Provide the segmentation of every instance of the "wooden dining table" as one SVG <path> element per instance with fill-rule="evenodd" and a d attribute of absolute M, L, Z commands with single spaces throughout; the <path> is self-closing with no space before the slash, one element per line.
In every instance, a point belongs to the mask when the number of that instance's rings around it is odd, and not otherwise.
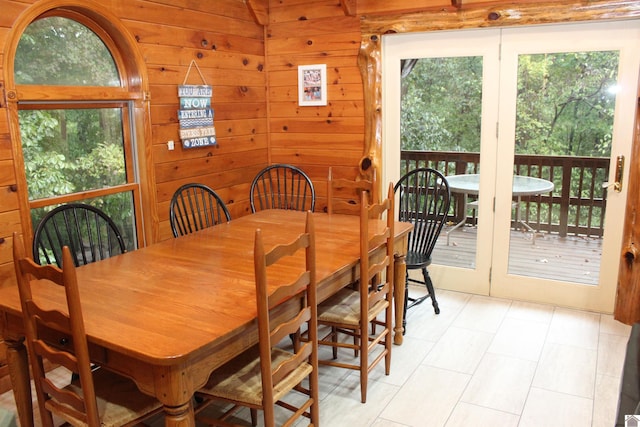
<path fill-rule="evenodd" d="M 212 371 L 257 342 L 253 249 L 255 229 L 261 228 L 266 247 L 290 241 L 304 230 L 305 212 L 266 209 L 186 236 L 165 241 L 78 268 L 77 273 L 85 323 L 92 360 L 99 365 L 132 378 L 142 391 L 159 399 L 165 407 L 165 426 L 195 426 L 192 394 L 205 384 Z M 318 297 L 321 301 L 357 278 L 359 258 L 359 216 L 313 213 L 316 232 Z M 0 331 L 7 346 L 7 358 L 21 426 L 33 426 L 32 403 L 19 297 L 16 285 L 0 289 Z M 394 342 L 402 344 L 402 317 L 404 300 L 405 256 L 411 224 L 395 222 L 395 284 L 395 313 Z M 44 293 L 49 307 L 65 309 L 63 292 Z M 65 346 L 66 338 L 51 330 L 51 342 Z M 372 227 L 384 227 L 384 221 L 373 221 Z M 304 261 L 291 259 L 292 266 Z M 292 274 L 292 268 L 280 274 Z M 370 256 L 376 256 L 374 247 Z"/>

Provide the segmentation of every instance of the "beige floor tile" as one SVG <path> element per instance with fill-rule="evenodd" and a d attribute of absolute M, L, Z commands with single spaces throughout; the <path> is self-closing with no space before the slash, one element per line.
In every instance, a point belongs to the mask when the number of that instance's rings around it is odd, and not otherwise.
<path fill-rule="evenodd" d="M 493 334 L 479 331 L 466 329 L 452 326 L 447 330 L 443 336 L 436 344 L 424 360 L 423 364 L 435 367 L 463 373 L 472 374 L 475 370 L 491 342 L 493 338 Z"/>
<path fill-rule="evenodd" d="M 600 320 L 600 314 L 564 308 L 556 308 L 551 323 L 547 338 L 547 342 L 561 344 L 572 345 L 595 350 L 597 349 Z"/>
<path fill-rule="evenodd" d="M 614 335 L 619 335 L 628 338 L 630 334 L 631 330 L 631 326 L 622 323 L 614 319 L 613 315 L 607 314 L 601 314 L 600 327 L 600 333 L 604 333 Z"/>
<path fill-rule="evenodd" d="M 552 318 L 554 310 L 554 307 L 550 305 L 518 301 L 513 301 L 506 315 L 507 318 L 511 318 L 529 321 L 539 322 L 549 324 Z"/>
<path fill-rule="evenodd" d="M 392 362 L 390 375 L 385 375 L 383 365 L 374 369 L 370 374 L 370 380 L 379 380 L 393 385 L 402 386 L 411 376 L 415 370 L 423 361 L 435 344 L 429 341 L 425 341 L 406 336 L 401 346 L 392 346 L 391 358 Z"/>
<path fill-rule="evenodd" d="M 605 334 L 601 333 L 599 338 L 598 351 L 597 372 L 601 374 L 618 377 L 622 375 L 623 368 L 628 338 L 623 336 Z"/>
<path fill-rule="evenodd" d="M 367 403 L 361 403 L 359 374 L 355 373 L 345 379 L 331 394 L 321 401 L 320 408 L 320 424 L 324 426 L 341 427 L 370 426 L 380 414 L 382 410 L 397 394 L 399 387 L 376 381 L 369 383 L 367 395 Z"/>
<path fill-rule="evenodd" d="M 459 402 L 445 426 L 446 427 L 467 427 L 471 426 L 476 427 L 518 427 L 519 417 L 520 416 L 462 402 Z"/>
<path fill-rule="evenodd" d="M 393 398 L 381 414 L 382 418 L 396 422 L 406 426 L 423 427 L 427 425 L 431 427 L 443 427 L 463 392 L 470 378 L 468 375 L 427 366 L 420 366 L 414 374 Z"/>
<path fill-rule="evenodd" d="M 548 324 L 536 321 L 519 319 L 520 318 L 507 317 L 503 321 L 490 346 L 488 352 L 534 361 L 538 361 L 540 357 L 545 340 L 548 328 Z"/>
<path fill-rule="evenodd" d="M 517 415 L 521 415 L 535 372 L 536 366 L 535 362 L 487 353 L 472 377 L 460 401 L 467 403 Z"/>
<path fill-rule="evenodd" d="M 620 378 L 601 374 L 597 374 L 596 379 L 596 385 L 594 403 L 593 420 L 592 427 L 610 427 L 614 425 L 617 412 Z"/>
<path fill-rule="evenodd" d="M 547 343 L 543 351 L 532 385 L 542 389 L 569 394 L 586 398 L 592 399 L 594 394 L 597 354 L 596 350 L 589 350 L 575 346 Z"/>
<path fill-rule="evenodd" d="M 429 299 L 421 304 L 410 308 L 407 313 L 407 322 L 405 336 L 435 342 L 439 340 L 445 332 L 451 325 L 470 298 L 469 294 L 464 294 L 457 292 L 437 290 L 436 296 L 441 312 L 437 316 L 434 312 Z M 422 290 L 422 295 L 426 292 Z"/>
<path fill-rule="evenodd" d="M 532 387 L 519 423 L 519 427 L 550 427 L 554 426 L 571 427 L 582 427 L 591 425 L 592 415 L 592 400 L 537 388 Z"/>
<path fill-rule="evenodd" d="M 453 326 L 486 332 L 495 333 L 498 329 L 510 307 L 511 301 L 481 296 L 474 295 L 467 303 L 454 322 Z"/>
<path fill-rule="evenodd" d="M 402 424 L 398 423 L 380 418 L 379 418 L 370 426 L 373 427 L 406 427 Z"/>

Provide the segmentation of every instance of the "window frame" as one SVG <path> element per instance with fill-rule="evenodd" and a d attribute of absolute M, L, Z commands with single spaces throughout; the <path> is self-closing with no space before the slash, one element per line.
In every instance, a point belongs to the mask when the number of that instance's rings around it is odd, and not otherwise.
<path fill-rule="evenodd" d="M 100 38 L 112 56 L 119 76 L 120 86 L 88 86 L 30 85 L 14 84 L 15 91 L 8 91 L 8 104 L 10 112 L 10 128 L 14 147 L 16 175 L 19 183 L 27 181 L 20 135 L 19 110 L 48 109 L 115 108 L 120 108 L 122 112 L 123 144 L 127 182 L 121 185 L 32 200 L 30 201 L 26 184 L 20 199 L 27 212 L 21 215 L 23 223 L 23 233 L 27 236 L 32 236 L 33 226 L 30 213 L 33 209 L 113 194 L 131 192 L 132 198 L 136 239 L 138 248 L 145 245 L 144 212 L 142 205 L 141 174 L 139 169 L 145 169 L 144 159 L 139 158 L 139 153 L 143 153 L 143 141 L 136 141 L 148 134 L 147 122 L 142 117 L 148 117 L 148 92 L 143 91 L 139 74 L 135 70 L 128 72 L 133 63 L 124 59 L 122 44 L 113 39 L 96 20 L 79 10 L 61 7 L 48 10 L 27 21 L 16 35 L 14 47 L 17 47 L 20 37 L 29 25 L 39 19 L 51 17 L 61 17 L 73 20 L 85 26 Z M 7 70 L 10 74 L 10 83 L 14 82 L 14 61 L 12 57 L 11 66 Z M 146 112 L 145 116 L 140 116 L 141 107 Z"/>

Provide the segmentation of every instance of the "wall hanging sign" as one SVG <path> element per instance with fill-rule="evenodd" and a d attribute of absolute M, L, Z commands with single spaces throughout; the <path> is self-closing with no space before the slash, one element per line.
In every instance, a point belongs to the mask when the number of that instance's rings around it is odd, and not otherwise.
<path fill-rule="evenodd" d="M 326 69 L 326 64 L 317 64 L 315 65 L 302 65 L 298 67 L 298 74 L 299 106 L 322 106 L 327 105 L 327 92 Z"/>
<path fill-rule="evenodd" d="M 187 71 L 183 84 L 178 86 L 178 95 L 180 99 L 180 108 L 178 111 L 178 117 L 180 128 L 180 139 L 182 140 L 183 148 L 191 148 L 216 145 L 216 136 L 214 124 L 214 111 L 211 107 L 212 93 L 213 91 L 212 86 L 207 85 L 205 80 L 196 62 L 192 60 Z M 202 85 L 194 85 L 186 84 L 189 74 L 193 65 L 195 65 L 203 83 Z"/>

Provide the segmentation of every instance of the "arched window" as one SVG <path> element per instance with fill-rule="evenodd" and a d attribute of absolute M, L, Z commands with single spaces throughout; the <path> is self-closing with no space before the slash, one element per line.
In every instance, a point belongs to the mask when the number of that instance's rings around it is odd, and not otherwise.
<path fill-rule="evenodd" d="M 140 218 L 136 219 L 136 207 L 140 206 L 140 191 L 137 178 L 133 102 L 141 97 L 127 88 L 126 68 L 113 40 L 91 19 L 74 11 L 61 9 L 45 13 L 29 24 L 21 36 L 17 46 L 14 63 L 14 76 L 18 101 L 18 119 L 32 224 L 34 228 L 45 213 L 60 204 L 79 201 L 93 205 L 105 211 L 116 223 L 124 235 L 129 250 L 136 248 L 141 237 Z"/>

